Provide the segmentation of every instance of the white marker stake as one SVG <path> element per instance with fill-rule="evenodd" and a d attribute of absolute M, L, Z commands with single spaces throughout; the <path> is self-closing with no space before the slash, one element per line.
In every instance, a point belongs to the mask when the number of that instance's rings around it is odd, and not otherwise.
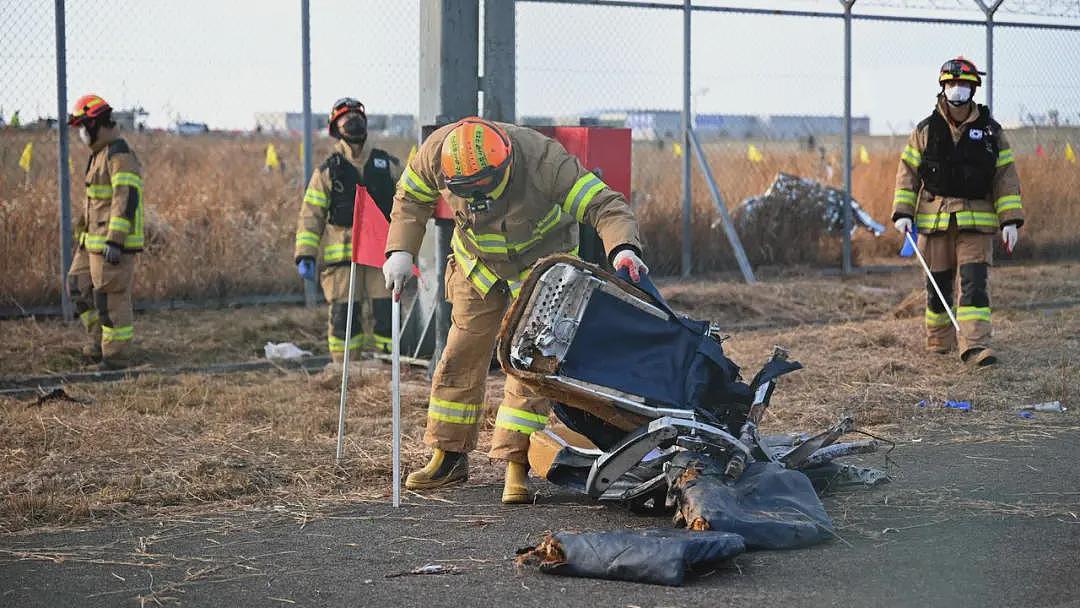
<path fill-rule="evenodd" d="M 910 232 L 905 231 L 905 236 L 911 245 L 923 268 L 930 283 L 933 287 L 939 299 L 945 306 L 945 310 L 957 333 L 961 331 L 957 321 L 952 311 L 951 302 L 946 301 L 940 289 L 921 253 L 918 248 L 916 242 L 913 240 Z"/>
<path fill-rule="evenodd" d="M 343 454 L 343 450 L 349 371 L 349 360 L 354 301 L 353 292 L 356 263 L 352 262 L 350 266 L 349 290 L 347 312 L 345 347 L 343 362 L 342 380 L 340 396 L 338 430 L 335 464 L 339 464 Z"/>
<path fill-rule="evenodd" d="M 392 501 L 395 508 L 400 507 L 400 375 L 400 334 L 401 310 L 400 293 L 394 293 L 392 304 L 392 431 L 392 466 L 393 488 Z"/>

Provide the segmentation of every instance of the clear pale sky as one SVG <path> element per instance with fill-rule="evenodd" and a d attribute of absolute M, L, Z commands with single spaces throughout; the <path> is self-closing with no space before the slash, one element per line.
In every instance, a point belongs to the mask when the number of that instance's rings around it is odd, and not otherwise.
<path fill-rule="evenodd" d="M 255 111 L 298 111 L 301 106 L 300 22 L 298 0 L 233 1 L 211 0 L 67 0 L 69 101 L 87 91 L 97 92 L 118 107 L 142 106 L 149 112 L 148 125 L 161 128 L 179 119 L 208 123 L 212 128 L 252 128 Z M 682 23 L 679 11 L 624 9 L 520 3 L 517 10 L 518 115 L 571 115 L 603 108 L 678 109 L 681 103 Z M 693 25 L 693 85 L 698 112 L 757 114 L 842 114 L 843 32 L 841 20 L 695 13 Z M 373 113 L 415 113 L 418 103 L 418 2 L 407 0 L 311 0 L 313 109 L 322 113 L 340 95 L 358 96 Z M 936 70 L 944 59 L 961 53 L 983 66 L 986 57 L 983 27 L 899 24 L 856 20 L 853 31 L 853 112 L 870 116 L 874 133 L 904 132 L 929 111 L 936 91 Z M 1021 116 L 1056 109 L 1072 124 L 1080 123 L 1080 31 L 1046 31 L 997 27 L 995 31 L 996 115 L 1007 125 L 1019 123 Z M 25 120 L 55 113 L 54 20 L 52 0 L 0 0 L 0 102 L 6 119 L 17 108 Z M 982 14 L 965 0 L 859 0 L 856 13 L 884 13 L 976 19 Z M 836 0 L 720 0 L 700 4 L 840 12 Z M 1025 19 L 1006 12 L 1010 3 L 1050 5 L 1055 3 L 1007 0 L 998 21 Z M 1045 22 L 1080 23 L 1073 15 L 1040 17 Z"/>

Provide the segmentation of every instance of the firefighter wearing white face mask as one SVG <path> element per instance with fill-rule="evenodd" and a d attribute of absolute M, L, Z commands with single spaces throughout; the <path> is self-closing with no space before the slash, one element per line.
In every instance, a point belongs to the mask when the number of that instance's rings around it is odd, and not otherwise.
<path fill-rule="evenodd" d="M 942 87 L 935 110 L 917 126 L 910 136 L 899 163 L 892 217 L 898 232 L 918 231 L 918 244 L 945 301 L 940 300 L 928 281 L 925 320 L 928 350 L 944 354 L 958 347 L 962 361 L 981 366 L 998 362 L 990 347 L 991 315 L 989 292 L 989 266 L 992 261 L 994 235 L 999 231 L 1006 250 L 1011 252 L 1018 239 L 1018 230 L 1025 220 L 1013 152 L 1000 125 L 990 116 L 988 107 L 972 102 L 974 92 L 981 83 L 981 74 L 972 62 L 960 57 L 945 62 L 938 77 Z M 957 337 L 945 307 L 953 308 L 961 329 Z M 960 286 L 958 304 L 952 300 L 958 278 Z"/>

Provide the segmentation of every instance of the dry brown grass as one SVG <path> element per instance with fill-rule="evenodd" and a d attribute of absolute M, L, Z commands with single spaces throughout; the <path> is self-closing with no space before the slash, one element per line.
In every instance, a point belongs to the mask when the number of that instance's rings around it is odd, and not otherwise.
<path fill-rule="evenodd" d="M 337 399 L 336 385 L 299 373 L 266 372 L 214 377 L 187 375 L 68 387 L 73 395 L 93 399 L 88 405 L 53 400 L 37 406 L 34 401 L 0 397 L 0 532 L 143 515 L 163 516 L 244 508 L 280 511 L 303 520 L 342 503 L 386 498 L 390 463 L 389 370 L 384 365 L 361 379 L 352 393 L 348 422 L 347 459 L 339 469 L 333 465 Z M 1073 357 L 1080 347 L 1080 308 L 1075 304 L 1080 278 L 1073 265 L 1047 265 L 996 270 L 995 340 L 1006 364 L 975 372 L 953 357 L 925 356 L 919 319 L 893 317 L 893 308 L 921 284 L 917 274 L 860 277 L 850 280 L 795 278 L 749 288 L 736 282 L 669 283 L 662 288 L 679 309 L 728 324 L 776 320 L 797 324 L 827 318 L 836 323 L 735 332 L 725 349 L 751 373 L 779 343 L 807 367 L 785 379 L 764 422 L 766 432 L 815 429 L 850 411 L 859 423 L 894 437 L 950 435 L 986 427 L 1000 434 L 1040 428 L 1044 420 L 1075 420 L 1075 412 L 1023 421 L 1014 415 L 1017 405 L 1059 399 L 1073 407 L 1080 371 Z M 321 342 L 322 312 L 282 306 L 211 312 L 156 313 L 140 317 L 142 349 L 169 354 L 168 363 L 217 360 L 257 352 L 270 331 L 275 339 Z M 5 369 L 22 358 L 31 361 L 78 331 L 57 321 L 11 321 L 0 324 L 0 331 L 31 350 L 6 350 L 0 360 Z M 421 444 L 428 387 L 422 372 L 409 371 L 403 396 L 404 470 L 421 465 L 426 451 Z M 486 450 L 503 380 L 491 376 L 479 448 Z M 917 405 L 919 400 L 970 399 L 975 409 L 968 414 Z M 471 483 L 491 483 L 498 472 L 476 453 Z M 1025 310 L 1011 307 L 1033 301 L 1072 301 L 1074 305 L 1056 310 Z"/>
<path fill-rule="evenodd" d="M 141 257 L 136 284 L 136 299 L 295 292 L 300 289 L 292 263 L 295 217 L 303 187 L 296 139 L 213 135 L 185 138 L 161 134 L 130 134 L 129 140 L 145 166 L 149 251 Z M 55 133 L 11 130 L 0 132 L 0 228 L 0 305 L 56 303 L 58 296 L 57 228 Z M 1059 152 L 1043 159 L 1021 152 L 1018 160 L 1028 218 L 1015 259 L 1075 256 L 1080 249 L 1080 168 L 1065 161 Z M 668 149 L 641 143 L 634 148 L 634 198 L 647 246 L 646 258 L 656 275 L 676 274 L 680 268 L 681 163 Z M 705 148 L 729 208 L 765 190 L 779 171 L 823 179 L 827 163 L 834 167 L 831 185 L 841 184 L 841 164 L 835 154 L 825 159 L 793 143 L 755 142 L 766 157 L 760 164 L 746 160 L 746 142 L 706 143 Z M 855 165 L 854 196 L 877 220 L 888 222 L 900 138 L 869 138 L 855 142 L 869 147 L 872 163 Z M 839 263 L 839 245 L 835 238 L 819 239 L 792 231 L 787 234 L 742 234 L 751 260 L 796 260 L 813 265 Z M 693 236 L 695 271 L 710 272 L 734 268 L 734 261 L 722 232 L 711 227 L 717 216 L 705 184 L 695 166 Z M 854 242 L 857 260 L 896 255 L 901 237 L 892 233 L 877 239 L 860 233 Z M 73 199 L 77 205 L 83 194 L 81 172 L 87 153 L 77 142 L 73 147 Z M 266 144 L 273 141 L 287 167 L 283 173 L 262 173 Z M 35 142 L 34 167 L 28 188 L 17 163 L 24 144 L 31 140 Z M 409 142 L 398 141 L 381 144 L 395 154 L 406 156 Z M 315 158 L 323 158 L 332 142 L 318 139 Z"/>

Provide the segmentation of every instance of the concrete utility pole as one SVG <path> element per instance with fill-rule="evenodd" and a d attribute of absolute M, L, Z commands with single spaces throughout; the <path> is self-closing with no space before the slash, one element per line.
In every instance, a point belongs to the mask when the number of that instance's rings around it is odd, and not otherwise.
<path fill-rule="evenodd" d="M 479 0 L 420 0 L 420 80 L 419 121 L 421 125 L 446 124 L 478 113 L 479 76 Z M 450 305 L 445 302 L 444 278 L 454 222 L 447 220 L 435 220 L 436 251 L 435 264 L 437 273 L 434 304 L 437 308 L 435 344 L 430 370 L 434 370 L 443 350 L 450 325 Z M 499 67 L 488 64 L 496 73 L 504 74 Z M 496 8 L 495 12 L 502 14 L 503 8 Z M 511 33 L 510 44 L 512 49 L 514 37 Z M 511 94 L 511 117 L 513 111 Z"/>
<path fill-rule="evenodd" d="M 482 80 L 483 98 L 483 116 L 492 120 L 511 123 L 515 122 L 515 72 L 516 68 L 515 55 L 515 2 L 506 0 L 485 0 L 484 9 L 484 72 Z"/>

